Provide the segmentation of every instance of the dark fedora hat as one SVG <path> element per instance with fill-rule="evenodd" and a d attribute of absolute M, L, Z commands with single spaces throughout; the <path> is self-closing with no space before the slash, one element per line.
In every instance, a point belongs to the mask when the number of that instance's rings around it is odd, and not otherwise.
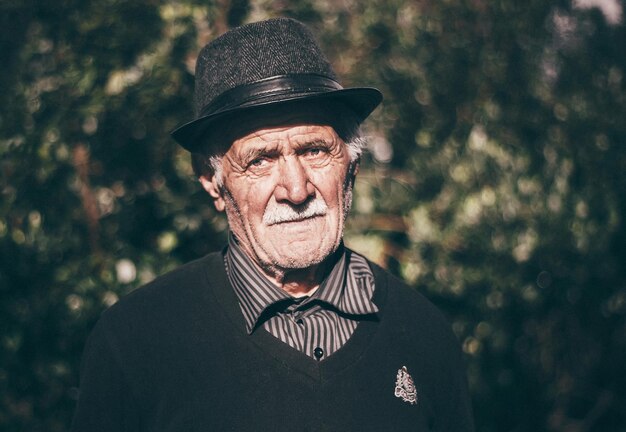
<path fill-rule="evenodd" d="M 344 88 L 338 83 L 335 73 L 309 30 L 301 23 L 293 19 L 280 18 L 253 23 L 232 29 L 205 46 L 199 54 L 196 66 L 194 107 L 195 119 L 172 131 L 173 138 L 186 149 L 193 152 L 201 148 L 208 133 L 218 131 L 225 121 L 242 112 L 261 109 L 290 102 L 311 100 L 342 104 L 353 112 L 358 122 L 362 122 L 382 101 L 382 94 L 375 88 Z"/>

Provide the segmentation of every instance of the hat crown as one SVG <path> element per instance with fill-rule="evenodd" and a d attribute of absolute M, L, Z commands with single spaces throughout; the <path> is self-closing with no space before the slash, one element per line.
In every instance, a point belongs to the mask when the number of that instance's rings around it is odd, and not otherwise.
<path fill-rule="evenodd" d="M 337 81 L 334 71 L 309 30 L 300 22 L 285 17 L 250 24 L 235 28 L 212 41 L 201 50 L 196 67 L 196 81 L 194 103 L 195 119 L 172 131 L 172 136 L 188 151 L 207 151 L 213 143 L 206 140 L 212 132 L 216 132 L 228 121 L 245 112 L 252 113 L 258 110 L 268 110 L 281 104 L 308 103 L 318 102 L 339 107 L 354 116 L 357 123 L 364 121 L 382 100 L 382 95 L 377 89 L 365 87 L 343 88 Z"/>
<path fill-rule="evenodd" d="M 194 109 L 197 118 L 203 109 L 222 93 L 239 86 L 259 81 L 271 77 L 292 74 L 317 74 L 336 80 L 336 75 L 327 59 L 317 44 L 313 35 L 303 24 L 295 20 L 286 18 L 279 18 L 250 24 L 235 28 L 212 41 L 203 48 L 199 55 L 196 67 Z"/>

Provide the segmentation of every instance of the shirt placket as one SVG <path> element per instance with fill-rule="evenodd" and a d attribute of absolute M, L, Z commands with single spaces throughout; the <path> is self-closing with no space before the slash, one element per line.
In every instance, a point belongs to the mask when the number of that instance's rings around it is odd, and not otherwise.
<path fill-rule="evenodd" d="M 306 305 L 301 305 L 299 309 L 294 312 L 294 322 L 300 331 L 301 329 L 302 341 L 301 350 L 308 355 L 319 360 L 322 358 L 318 355 L 315 355 L 315 350 L 326 347 L 325 340 L 329 336 L 319 330 L 315 316 L 322 310 L 321 306 L 317 305 L 307 308 Z M 320 352 L 324 353 L 324 349 Z"/>

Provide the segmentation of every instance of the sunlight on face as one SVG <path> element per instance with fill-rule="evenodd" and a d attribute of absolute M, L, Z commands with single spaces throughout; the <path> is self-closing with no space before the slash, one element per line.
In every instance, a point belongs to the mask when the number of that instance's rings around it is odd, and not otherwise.
<path fill-rule="evenodd" d="M 224 204 L 230 227 L 246 252 L 260 267 L 270 274 L 283 274 L 291 269 L 305 269 L 320 263 L 338 248 L 342 238 L 345 220 L 351 203 L 351 194 L 354 174 L 348 151 L 344 142 L 331 126 L 312 124 L 290 124 L 282 126 L 262 128 L 235 140 L 223 159 L 224 186 L 223 191 Z"/>

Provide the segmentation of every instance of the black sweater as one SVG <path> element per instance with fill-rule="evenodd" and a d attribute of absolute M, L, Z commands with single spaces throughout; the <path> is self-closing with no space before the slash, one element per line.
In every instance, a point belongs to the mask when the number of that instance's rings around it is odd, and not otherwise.
<path fill-rule="evenodd" d="M 376 289 L 374 299 L 380 310 L 377 320 L 361 322 L 346 345 L 323 361 L 317 361 L 279 341 L 260 327 L 248 336 L 234 292 L 228 282 L 221 253 L 214 253 L 184 266 L 133 292 L 105 312 L 88 340 L 82 364 L 80 397 L 72 429 L 76 432 L 203 431 L 422 431 L 431 430 L 461 432 L 473 430 L 471 411 L 460 351 L 456 339 L 440 313 L 422 296 L 373 264 Z M 417 404 L 411 404 L 394 395 L 398 370 L 404 366 L 413 379 L 417 393 Z"/>

